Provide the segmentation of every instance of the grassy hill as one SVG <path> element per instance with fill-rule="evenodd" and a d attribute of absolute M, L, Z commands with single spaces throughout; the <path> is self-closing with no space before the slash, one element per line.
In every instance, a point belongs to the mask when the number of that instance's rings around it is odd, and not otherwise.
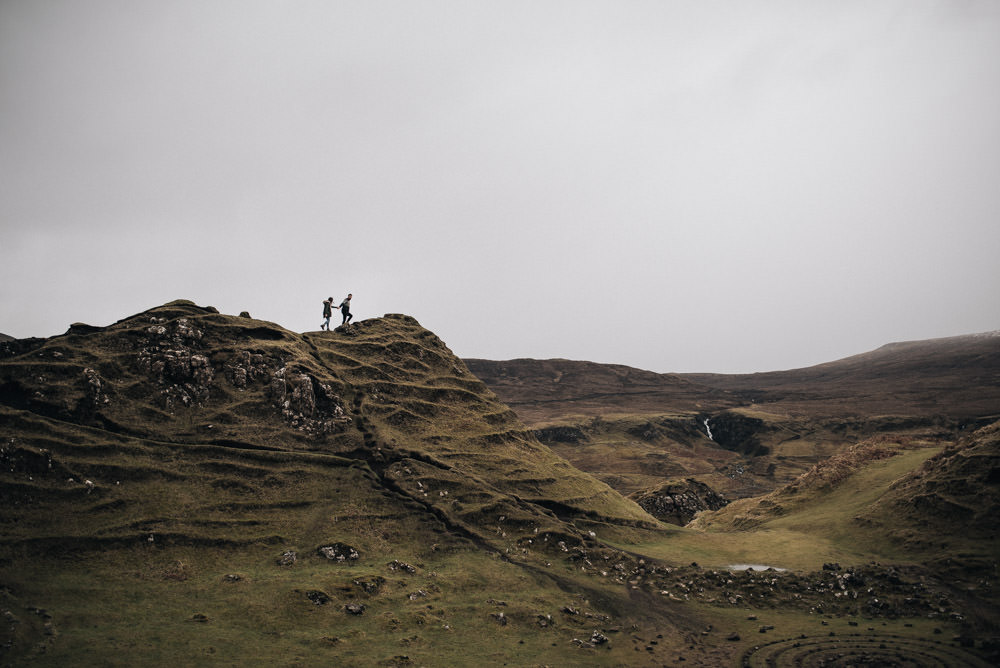
<path fill-rule="evenodd" d="M 865 624 L 867 639 L 923 647 L 940 630 L 947 641 L 931 651 L 954 665 L 987 665 L 993 590 L 970 593 L 978 609 L 939 601 L 950 585 L 900 555 L 900 536 L 850 549 L 851 531 L 880 532 L 874 521 L 892 515 L 878 506 L 928 494 L 907 476 L 945 446 L 931 441 L 894 460 L 906 464 L 866 483 L 890 492 L 869 496 L 850 511 L 872 523 L 845 524 L 840 540 L 788 529 L 780 535 L 765 525 L 685 529 L 661 523 L 605 482 L 573 466 L 546 445 L 434 335 L 408 316 L 388 315 L 329 332 L 293 333 L 271 322 L 232 316 L 179 300 L 101 328 L 77 323 L 63 336 L 0 342 L 0 666 L 268 665 L 419 666 L 462 665 L 750 665 L 760 657 L 758 636 L 821 638 Z M 656 421 L 625 416 L 618 422 L 596 420 L 583 435 L 593 443 L 624 432 L 653 448 L 663 438 L 688 448 L 682 467 L 699 467 L 703 453 L 731 460 L 741 455 L 702 441 L 698 427 L 675 415 Z M 819 560 L 830 556 L 858 564 L 898 556 L 902 571 L 888 580 L 885 567 L 867 572 L 872 591 L 847 605 L 833 590 Z M 760 574 L 728 571 L 727 564 L 763 559 L 795 568 L 761 589 Z M 672 463 L 661 456 L 658 469 L 645 467 L 648 451 L 635 450 L 633 486 L 663 478 Z M 971 537 L 978 555 L 996 544 L 991 534 Z M 873 598 L 893 602 L 885 610 L 870 602 Z"/>
<path fill-rule="evenodd" d="M 31 659 L 53 665 L 103 643 L 97 665 L 134 665 L 135 656 L 156 652 L 157 662 L 209 663 L 220 656 L 235 663 L 316 653 L 362 664 L 448 649 L 470 655 L 469 637 L 496 636 L 478 649 L 485 657 L 510 643 L 500 622 L 557 614 L 563 606 L 587 607 L 556 585 L 557 576 L 546 574 L 547 552 L 593 542 L 596 535 L 655 529 L 657 522 L 632 502 L 550 453 L 436 337 L 406 316 L 386 316 L 331 333 L 295 334 L 271 323 L 223 315 L 186 302 L 174 302 L 103 328 L 75 324 L 65 336 L 24 342 L 0 363 L 2 498 L 0 553 L 6 610 L 16 619 L 7 662 Z M 343 611 L 353 604 L 367 606 L 362 616 Z M 509 599 L 507 591 L 545 592 Z M 570 625 L 555 635 L 582 633 Z M 526 584 L 541 577 L 547 587 Z"/>

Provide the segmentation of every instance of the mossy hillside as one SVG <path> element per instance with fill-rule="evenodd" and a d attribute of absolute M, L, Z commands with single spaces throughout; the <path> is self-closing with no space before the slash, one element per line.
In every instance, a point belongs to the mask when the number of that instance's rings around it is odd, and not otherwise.
<path fill-rule="evenodd" d="M 244 451 L 310 452 L 344 456 L 373 469 L 384 483 L 469 527 L 521 523 L 526 531 L 545 530 L 560 517 L 652 526 L 656 523 L 638 507 L 542 447 L 507 408 L 432 334 L 404 315 L 362 322 L 337 332 L 297 335 L 271 323 L 222 315 L 186 302 L 173 302 L 102 329 L 76 326 L 67 335 L 48 340 L 30 352 L 4 361 L 0 378 L 7 406 L 116 434 L 170 443 L 231 448 L 242 457 L 251 457 Z M 106 486 L 108 475 L 96 481 Z"/>
<path fill-rule="evenodd" d="M 243 665 L 341 661 L 340 665 L 452 664 L 547 657 L 552 664 L 569 649 L 592 654 L 593 665 L 620 665 L 626 646 L 589 642 L 596 629 L 610 637 L 624 628 L 647 628 L 652 614 L 660 632 L 685 624 L 658 613 L 631 614 L 621 580 L 598 578 L 565 561 L 569 549 L 584 545 L 601 552 L 600 537 L 650 531 L 657 524 L 630 502 L 550 453 L 428 333 L 402 315 L 359 324 L 342 333 L 297 335 L 270 323 L 228 316 L 178 301 L 101 329 L 77 325 L 64 337 L 36 341 L 0 362 L 2 445 L 0 579 L 9 625 L 4 627 L 4 664 L 61 665 L 71 658 L 85 665 L 183 664 L 208 665 L 223 659 Z M 357 550 L 358 559 L 332 563 L 319 549 L 342 542 Z M 404 411 L 430 418 L 427 424 L 405 425 L 397 419 Z M 349 602 L 367 606 L 362 616 L 344 611 Z"/>
<path fill-rule="evenodd" d="M 955 554 L 975 555 L 995 559 L 1000 537 L 1000 422 L 996 422 L 971 433 L 937 453 L 892 483 L 886 492 L 860 514 L 857 520 L 866 526 L 885 534 L 909 551 L 936 554 L 941 560 Z"/>
<path fill-rule="evenodd" d="M 699 432 L 696 414 L 675 413 L 654 415 L 618 415 L 576 420 L 568 418 L 557 422 L 535 425 L 535 432 L 552 451 L 569 461 L 573 466 L 597 477 L 622 494 L 628 495 L 662 485 L 664 481 L 694 477 L 717 489 L 725 487 L 728 479 L 720 472 L 739 459 L 736 454 L 714 446 L 703 430 Z"/>
<path fill-rule="evenodd" d="M 772 565 L 814 569 L 827 560 L 859 563 L 868 558 L 907 564 L 922 564 L 961 555 L 967 558 L 988 559 L 996 556 L 997 539 L 995 512 L 997 496 L 985 481 L 997 464 L 996 426 L 982 430 L 958 444 L 946 445 L 921 439 L 878 437 L 861 443 L 817 465 L 795 481 L 761 497 L 738 500 L 717 511 L 702 512 L 689 526 L 704 533 L 706 541 L 728 540 L 720 537 L 746 536 L 746 556 L 782 555 L 787 561 Z M 983 484 L 968 484 L 974 473 L 984 479 Z M 798 546 L 790 549 L 771 549 L 766 544 Z M 760 542 L 760 550 L 748 549 Z M 950 516 L 941 510 L 951 508 Z"/>
<path fill-rule="evenodd" d="M 308 557 L 287 568 L 276 566 L 268 549 L 219 550 L 141 547 L 75 562 L 73 568 L 53 570 L 51 562 L 27 564 L 21 576 L 33 586 L 19 586 L 16 596 L 7 595 L 1 605 L 16 617 L 14 653 L 2 657 L 16 665 L 57 666 L 69 661 L 84 666 L 183 665 L 329 665 L 352 666 L 421 665 L 661 665 L 685 650 L 692 659 L 715 651 L 702 645 L 692 652 L 686 646 L 707 623 L 694 611 L 679 616 L 681 629 L 662 614 L 629 614 L 630 601 L 618 587 L 582 585 L 576 594 L 554 587 L 551 579 L 474 550 L 443 553 L 426 551 L 411 562 L 414 573 L 391 569 L 385 555 L 367 555 L 352 564 L 334 564 Z M 659 635 L 655 653 L 635 652 L 635 638 L 652 641 Z M 346 605 L 365 606 L 362 615 L 345 612 Z M 591 642 L 595 630 L 608 640 L 595 647 Z"/>
<path fill-rule="evenodd" d="M 677 665 L 731 666 L 757 639 L 727 640 L 725 632 L 750 628 L 733 614 L 783 610 L 782 630 L 810 627 L 817 604 L 838 624 L 844 615 L 925 617 L 939 609 L 926 591 L 910 605 L 914 582 L 932 574 L 911 567 L 896 584 L 882 566 L 865 573 L 879 599 L 890 601 L 889 611 L 869 607 L 875 593 L 845 602 L 836 586 L 842 573 L 812 573 L 821 558 L 859 565 L 891 555 L 892 542 L 869 542 L 866 525 L 844 521 L 841 539 L 804 526 L 771 526 L 815 510 L 812 501 L 787 505 L 788 513 L 742 530 L 723 525 L 704 531 L 658 526 L 613 492 L 552 455 L 452 357 L 443 344 L 404 315 L 365 321 L 347 330 L 299 335 L 262 321 L 230 317 L 180 301 L 103 328 L 75 326 L 67 336 L 16 344 L 0 364 L 1 490 L 0 599 L 4 613 L 1 664 L 180 665 Z M 729 575 L 716 565 L 756 561 L 802 569 L 772 586 L 773 575 Z M 631 417 L 621 431 L 652 445 L 664 435 Z M 946 616 L 975 610 L 951 600 L 936 623 L 953 635 L 957 624 Z M 329 560 L 319 549 L 342 542 L 356 549 L 357 559 Z M 915 460 L 864 484 L 882 489 L 920 463 Z M 867 464 L 840 481 L 866 480 Z M 929 441 L 901 454 L 937 447 Z"/>
<path fill-rule="evenodd" d="M 394 481 L 442 510 L 466 515 L 486 512 L 495 501 L 482 498 L 482 490 L 490 488 L 532 504 L 542 505 L 558 516 L 575 516 L 599 523 L 652 525 L 650 516 L 630 502 L 624 502 L 620 494 L 577 469 L 545 447 L 483 383 L 473 376 L 439 339 L 407 316 L 391 315 L 383 319 L 358 323 L 345 337 L 342 330 L 309 336 L 320 356 L 356 389 L 354 404 L 363 408 L 368 440 L 387 445 L 397 453 L 415 453 L 388 470 Z M 477 493 L 464 501 L 455 497 L 454 490 L 463 478 L 475 481 Z M 515 522 L 516 511 L 507 505 L 506 522 Z M 422 456 L 432 452 L 433 462 Z"/>
<path fill-rule="evenodd" d="M 712 416 L 694 412 L 611 414 L 599 417 L 566 416 L 558 420 L 532 425 L 542 441 L 574 466 L 593 475 L 626 496 L 652 491 L 666 480 L 674 483 L 692 477 L 731 499 L 756 497 L 789 483 L 818 464 L 872 435 L 887 435 L 938 443 L 953 439 L 956 425 L 945 418 L 920 419 L 890 416 L 826 419 L 813 419 L 747 408 L 732 408 Z M 710 438 L 704 422 L 707 418 L 714 440 Z"/>

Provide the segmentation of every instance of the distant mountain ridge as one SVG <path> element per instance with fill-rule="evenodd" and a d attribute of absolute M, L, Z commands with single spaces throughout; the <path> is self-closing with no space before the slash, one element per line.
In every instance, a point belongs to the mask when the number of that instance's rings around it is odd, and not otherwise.
<path fill-rule="evenodd" d="M 1000 331 L 933 339 L 890 343 L 872 351 L 801 369 L 750 374 L 683 374 L 684 378 L 736 394 L 760 407 L 783 408 L 792 412 L 834 416 L 850 415 L 903 414 L 941 415 L 958 418 L 1000 415 Z"/>
<path fill-rule="evenodd" d="M 714 388 L 678 374 L 661 374 L 628 366 L 561 359 L 538 360 L 522 359 L 499 361 L 480 359 L 464 359 L 468 368 L 529 423 L 543 421 L 549 416 L 559 414 L 599 415 L 617 411 L 627 413 L 662 409 L 665 405 L 677 410 L 717 410 L 734 405 L 739 400 L 727 390 Z"/>
<path fill-rule="evenodd" d="M 683 410 L 715 411 L 742 405 L 761 409 L 821 416 L 900 414 L 936 414 L 960 418 L 1000 414 L 1000 331 L 927 340 L 890 343 L 872 351 L 805 368 L 748 374 L 681 373 L 661 374 L 625 366 L 576 361 L 522 359 L 503 361 L 466 359 L 467 366 L 528 422 L 543 421 L 563 413 L 600 414 L 620 410 L 628 412 Z"/>

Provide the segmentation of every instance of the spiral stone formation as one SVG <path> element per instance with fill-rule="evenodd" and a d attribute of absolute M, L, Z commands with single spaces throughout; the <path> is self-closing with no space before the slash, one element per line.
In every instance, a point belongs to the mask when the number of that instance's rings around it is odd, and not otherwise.
<path fill-rule="evenodd" d="M 831 635 L 802 636 L 779 640 L 749 648 L 742 656 L 740 665 L 744 668 L 777 667 L 830 668 L 853 666 L 876 666 L 880 668 L 990 668 L 990 664 L 960 647 L 946 642 L 911 638 L 890 634 L 867 634 Z"/>

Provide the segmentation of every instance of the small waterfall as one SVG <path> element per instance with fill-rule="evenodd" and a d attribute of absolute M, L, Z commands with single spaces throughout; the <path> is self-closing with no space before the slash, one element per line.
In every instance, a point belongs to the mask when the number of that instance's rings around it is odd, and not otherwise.
<path fill-rule="evenodd" d="M 706 430 L 707 435 L 709 439 L 714 441 L 713 435 L 710 428 L 709 423 L 709 418 L 706 418 L 703 422 L 704 425 Z"/>

